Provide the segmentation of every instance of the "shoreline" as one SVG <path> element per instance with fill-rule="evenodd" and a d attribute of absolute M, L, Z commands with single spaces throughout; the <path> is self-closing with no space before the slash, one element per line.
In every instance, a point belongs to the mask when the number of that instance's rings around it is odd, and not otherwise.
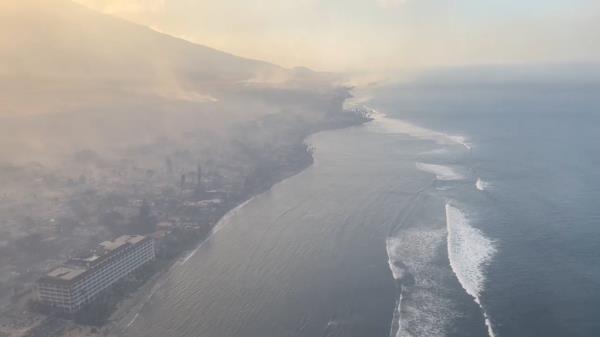
<path fill-rule="evenodd" d="M 274 186 L 300 173 L 310 167 L 311 163 L 288 177 L 276 182 L 268 188 L 251 196 L 246 200 L 226 212 L 213 227 L 208 235 L 197 243 L 192 249 L 184 251 L 176 258 L 150 278 L 141 288 L 135 291 L 121 302 L 106 324 L 100 328 L 104 333 L 97 336 L 110 337 L 121 336 L 130 326 L 134 324 L 143 308 L 162 287 L 174 269 L 185 265 L 188 260 L 195 256 L 200 247 L 218 233 L 220 228 L 218 226 L 230 216 L 233 215 L 254 199 L 262 194 L 267 192 Z M 121 322 L 129 322 L 123 326 Z"/>
<path fill-rule="evenodd" d="M 291 170 L 284 172 L 249 194 L 246 198 L 241 200 L 222 215 L 206 236 L 197 242 L 193 248 L 184 251 L 170 261 L 161 269 L 153 275 L 138 289 L 133 292 L 119 303 L 116 309 L 111 315 L 106 324 L 98 328 L 98 333 L 89 336 L 113 337 L 121 336 L 128 328 L 134 324 L 143 308 L 152 298 L 157 291 L 161 288 L 173 269 L 183 265 L 194 256 L 200 247 L 218 232 L 222 223 L 258 196 L 269 191 L 276 185 L 304 171 L 316 163 L 311 149 L 306 142 L 309 137 L 322 132 L 360 126 L 373 120 L 371 116 L 364 114 L 360 120 L 339 125 L 323 125 L 306 134 L 301 143 L 306 146 L 306 155 L 301 162 Z M 359 110 L 353 110 L 352 113 L 360 114 Z M 124 327 L 122 322 L 127 322 Z"/>
<path fill-rule="evenodd" d="M 304 171 L 315 163 L 313 149 L 308 140 L 312 135 L 321 132 L 360 126 L 373 119 L 363 110 L 357 109 L 342 109 L 328 112 L 324 118 L 309 120 L 298 126 L 292 125 L 295 129 L 284 142 L 278 158 L 279 163 L 272 168 L 268 174 L 250 175 L 254 180 L 238 194 L 229 198 L 219 210 L 205 231 L 187 241 L 176 254 L 158 259 L 150 266 L 150 273 L 141 279 L 139 284 L 118 297 L 112 298 L 113 306 L 103 322 L 93 325 L 38 312 L 29 307 L 23 315 L 31 322 L 24 325 L 20 317 L 14 322 L 13 314 L 3 317 L 3 323 L 0 330 L 0 335 L 10 337 L 38 336 L 51 337 L 95 337 L 118 336 L 123 334 L 135 321 L 144 307 L 164 284 L 174 269 L 185 264 L 205 242 L 218 232 L 228 217 L 258 196 L 270 190 L 276 185 Z M 268 158 L 271 153 L 263 151 Z M 15 313 L 15 307 L 10 312 Z"/>

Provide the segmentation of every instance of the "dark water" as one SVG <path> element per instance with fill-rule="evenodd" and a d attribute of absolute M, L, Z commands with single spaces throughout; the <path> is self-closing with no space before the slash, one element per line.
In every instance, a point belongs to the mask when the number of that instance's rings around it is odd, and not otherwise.
<path fill-rule="evenodd" d="M 494 333 L 498 336 L 600 336 L 600 165 L 600 100 L 598 86 L 557 83 L 540 85 L 508 85 L 447 88 L 394 88 L 380 94 L 379 107 L 407 120 L 452 134 L 466 135 L 473 148 L 467 157 L 449 156 L 446 161 L 467 169 L 471 178 L 480 177 L 486 184 L 484 192 L 462 187 L 450 193 L 470 216 L 470 221 L 495 243 L 496 251 L 484 268 L 485 279 L 480 299 L 492 323 Z"/>
<path fill-rule="evenodd" d="M 132 313 L 117 323 L 116 335 L 131 336 L 469 336 L 600 336 L 600 213 L 600 131 L 599 106 L 592 92 L 544 90 L 537 89 L 528 94 L 499 87 L 457 92 L 447 88 L 392 88 L 380 91 L 370 105 L 387 113 L 366 126 L 317 134 L 309 140 L 316 147 L 316 165 L 250 201 L 219 224 L 219 231 L 190 257 L 182 260 L 158 286 L 138 313 Z"/>

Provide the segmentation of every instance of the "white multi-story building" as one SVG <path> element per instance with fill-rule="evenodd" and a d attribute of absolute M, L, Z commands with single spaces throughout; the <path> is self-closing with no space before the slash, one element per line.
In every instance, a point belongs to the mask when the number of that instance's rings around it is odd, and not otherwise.
<path fill-rule="evenodd" d="M 124 277 L 155 258 L 154 238 L 138 235 L 124 235 L 112 241 L 103 241 L 90 257 L 72 259 L 63 265 L 52 270 L 37 281 L 38 299 L 44 304 L 69 313 L 74 313 L 93 300 L 103 291 Z"/>

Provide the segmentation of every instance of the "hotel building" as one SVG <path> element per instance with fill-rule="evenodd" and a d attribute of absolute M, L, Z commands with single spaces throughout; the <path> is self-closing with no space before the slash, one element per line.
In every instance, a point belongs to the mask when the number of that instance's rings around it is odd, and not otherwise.
<path fill-rule="evenodd" d="M 37 285 L 38 299 L 43 303 L 59 310 L 69 313 L 74 313 L 90 302 L 97 298 L 100 293 L 124 277 L 155 258 L 154 238 L 138 235 L 124 235 L 112 241 L 104 241 L 88 257 L 71 259 L 63 265 L 52 270 L 38 280 Z"/>

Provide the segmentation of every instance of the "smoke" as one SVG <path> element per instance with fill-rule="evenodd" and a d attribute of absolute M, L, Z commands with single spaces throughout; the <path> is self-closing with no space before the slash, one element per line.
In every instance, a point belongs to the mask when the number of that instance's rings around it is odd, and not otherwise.
<path fill-rule="evenodd" d="M 113 14 L 148 12 L 157 12 L 165 7 L 165 0 L 129 0 L 125 1 L 121 0 L 83 0 L 78 2 L 106 13 Z"/>
<path fill-rule="evenodd" d="M 385 8 L 390 8 L 397 7 L 403 5 L 408 1 L 406 0 L 377 0 L 377 4 L 382 7 Z"/>

